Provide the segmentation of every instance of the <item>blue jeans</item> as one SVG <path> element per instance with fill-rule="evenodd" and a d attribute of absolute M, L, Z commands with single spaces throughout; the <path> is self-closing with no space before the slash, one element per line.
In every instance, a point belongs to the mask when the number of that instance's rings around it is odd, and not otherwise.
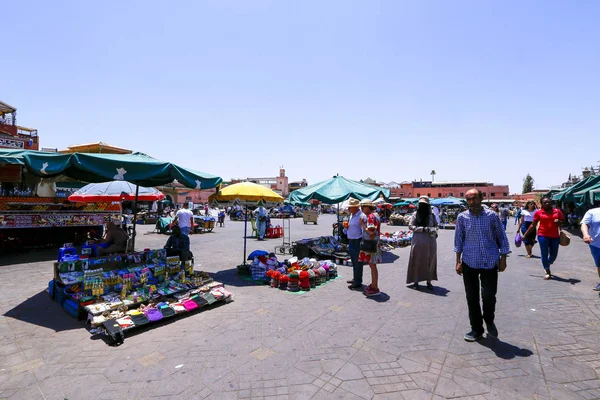
<path fill-rule="evenodd" d="M 592 246 L 594 245 L 589 245 L 595 264 L 597 268 L 600 268 L 600 247 Z"/>
<path fill-rule="evenodd" d="M 354 284 L 362 284 L 363 270 L 363 263 L 358 261 L 360 251 L 360 247 L 361 239 L 349 239 L 349 249 L 350 257 L 352 262 L 353 270 L 353 276 Z"/>
<path fill-rule="evenodd" d="M 505 231 L 507 229 L 507 225 L 508 221 L 507 219 L 504 219 L 501 221 L 504 228 Z"/>
<path fill-rule="evenodd" d="M 538 240 L 540 247 L 542 263 L 545 270 L 549 270 L 551 264 L 553 264 L 557 257 L 560 243 L 560 238 L 553 238 L 542 236 L 538 236 Z"/>
<path fill-rule="evenodd" d="M 189 227 L 180 227 L 181 234 L 188 236 L 189 236 L 189 234 L 191 230 L 191 228 Z"/>

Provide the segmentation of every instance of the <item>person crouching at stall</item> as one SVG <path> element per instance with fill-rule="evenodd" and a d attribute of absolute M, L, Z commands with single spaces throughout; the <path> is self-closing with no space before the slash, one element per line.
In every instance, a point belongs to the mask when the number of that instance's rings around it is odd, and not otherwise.
<path fill-rule="evenodd" d="M 128 237 L 126 233 L 118 226 L 112 222 L 108 222 L 106 225 L 106 230 L 103 239 L 97 242 L 98 246 L 98 255 L 100 256 L 113 253 L 121 253 L 126 251 Z"/>
<path fill-rule="evenodd" d="M 179 226 L 173 226 L 172 233 L 168 239 L 164 247 L 167 251 L 167 256 L 179 256 L 181 261 L 186 261 L 191 258 L 190 247 L 190 240 L 188 236 L 182 234 Z"/>
<path fill-rule="evenodd" d="M 263 240 L 266 233 L 268 212 L 267 212 L 262 201 L 259 204 L 258 208 L 254 211 L 254 215 L 256 219 L 256 225 L 258 236 L 258 240 Z"/>

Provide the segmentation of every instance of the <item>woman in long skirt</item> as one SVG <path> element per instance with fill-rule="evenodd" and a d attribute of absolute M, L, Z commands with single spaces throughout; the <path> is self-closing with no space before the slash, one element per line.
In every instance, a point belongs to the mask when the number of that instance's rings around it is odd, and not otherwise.
<path fill-rule="evenodd" d="M 413 233 L 406 283 L 411 284 L 409 287 L 419 290 L 419 281 L 426 281 L 428 290 L 433 290 L 432 280 L 437 280 L 437 220 L 432 212 L 428 197 L 422 195 L 418 203 L 418 209 L 411 219 L 409 226 Z"/>

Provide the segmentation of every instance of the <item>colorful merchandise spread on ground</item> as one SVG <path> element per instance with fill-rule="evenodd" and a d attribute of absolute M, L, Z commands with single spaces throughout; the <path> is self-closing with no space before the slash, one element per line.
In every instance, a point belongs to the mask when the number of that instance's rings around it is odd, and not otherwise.
<path fill-rule="evenodd" d="M 249 267 L 251 280 L 264 284 L 270 285 L 270 287 L 288 291 L 289 292 L 296 293 L 309 291 L 339 277 L 338 272 L 337 265 L 329 260 L 319 260 L 307 257 L 300 259 L 293 257 L 282 262 L 279 261 L 274 253 L 268 253 L 262 250 L 257 250 L 250 254 L 249 259 L 253 260 Z"/>
<path fill-rule="evenodd" d="M 58 301 L 69 315 L 81 319 L 86 319 L 92 328 L 91 333 L 102 333 L 111 338 L 114 343 L 119 344 L 124 338 L 124 331 L 170 317 L 195 311 L 219 301 L 230 302 L 233 298 L 231 293 L 227 291 L 222 283 L 216 282 L 205 272 L 194 271 L 192 260 L 181 263 L 179 256 L 167 257 L 166 250 L 145 250 L 144 252 L 106 257 L 89 258 L 88 254 L 94 254 L 94 245 L 84 246 L 79 255 L 74 247 L 66 244 L 59 252 L 59 261 L 54 264 L 54 280 L 50 282 L 49 290 L 53 298 Z"/>

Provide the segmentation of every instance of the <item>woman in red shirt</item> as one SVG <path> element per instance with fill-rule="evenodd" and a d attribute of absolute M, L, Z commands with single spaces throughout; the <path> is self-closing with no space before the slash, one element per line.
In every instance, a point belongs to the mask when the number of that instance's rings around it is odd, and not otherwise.
<path fill-rule="evenodd" d="M 560 243 L 560 236 L 559 223 L 564 221 L 564 216 L 560 210 L 552 206 L 552 201 L 548 196 L 541 199 L 542 208 L 536 211 L 533 218 L 533 222 L 527 230 L 524 237 L 533 231 L 539 226 L 538 233 L 538 240 L 540 247 L 542 263 L 545 270 L 545 274 L 544 279 L 549 280 L 551 277 L 550 265 L 556 260 Z"/>

